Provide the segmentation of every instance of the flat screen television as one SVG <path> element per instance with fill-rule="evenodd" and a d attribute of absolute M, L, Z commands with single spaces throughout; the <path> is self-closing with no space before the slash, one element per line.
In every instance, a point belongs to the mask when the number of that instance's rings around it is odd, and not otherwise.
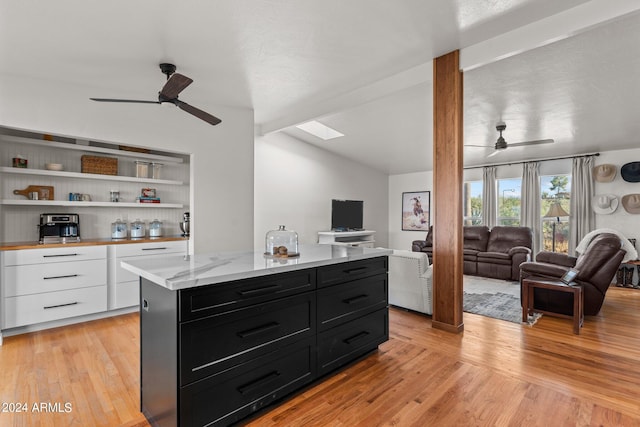
<path fill-rule="evenodd" d="M 342 200 L 332 199 L 331 224 L 331 229 L 337 231 L 362 230 L 363 226 L 363 201 L 349 200 Z"/>

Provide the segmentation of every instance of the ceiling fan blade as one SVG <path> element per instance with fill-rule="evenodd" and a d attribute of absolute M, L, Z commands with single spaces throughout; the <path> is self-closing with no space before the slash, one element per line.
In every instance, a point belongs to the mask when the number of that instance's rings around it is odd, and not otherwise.
<path fill-rule="evenodd" d="M 555 141 L 552 139 L 545 139 L 543 140 L 535 140 L 522 142 L 516 143 L 508 143 L 508 147 L 522 146 L 529 145 L 545 144 L 549 143 L 553 143 Z"/>
<path fill-rule="evenodd" d="M 500 149 L 500 150 L 497 149 L 495 150 L 486 157 L 492 157 L 499 154 L 503 151 L 504 151 L 504 149 Z"/>
<path fill-rule="evenodd" d="M 99 102 L 108 102 L 129 103 L 141 103 L 156 104 L 160 104 L 160 102 L 158 101 L 135 100 L 119 99 L 97 98 L 96 98 L 88 98 L 91 100 Z"/>
<path fill-rule="evenodd" d="M 179 100 L 175 100 L 175 104 L 181 109 L 195 116 L 196 117 L 209 123 L 212 125 L 216 125 L 221 123 L 221 119 L 218 118 L 210 114 L 188 104 Z"/>
<path fill-rule="evenodd" d="M 487 148 L 493 148 L 492 146 L 482 145 L 466 144 L 463 145 L 466 147 L 470 147 Z"/>
<path fill-rule="evenodd" d="M 173 99 L 177 98 L 180 92 L 182 91 L 193 82 L 193 80 L 185 76 L 178 73 L 173 73 L 169 78 L 165 84 L 160 92 L 160 95 L 168 99 Z"/>

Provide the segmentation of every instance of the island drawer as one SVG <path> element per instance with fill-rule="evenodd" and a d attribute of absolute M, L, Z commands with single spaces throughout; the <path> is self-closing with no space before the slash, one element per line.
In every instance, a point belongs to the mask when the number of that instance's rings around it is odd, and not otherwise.
<path fill-rule="evenodd" d="M 203 287 L 198 287 L 180 291 L 180 320 L 185 321 L 204 317 L 296 294 L 315 289 L 315 269 L 306 269 L 297 271 L 289 272 L 254 278 L 246 279 Z"/>
<path fill-rule="evenodd" d="M 318 288 L 354 280 L 378 274 L 387 273 L 388 261 L 387 257 L 381 257 L 331 265 L 318 268 L 317 277 Z"/>
<path fill-rule="evenodd" d="M 184 385 L 233 366 L 256 356 L 305 337 L 316 334 L 316 301 L 314 293 L 307 293 L 233 311 L 180 324 L 180 344 L 182 357 L 180 385 Z"/>
<path fill-rule="evenodd" d="M 317 340 L 318 350 L 318 375 L 323 375 L 377 348 L 378 345 L 388 340 L 388 309 L 385 308 L 324 332 L 319 333 Z"/>
<path fill-rule="evenodd" d="M 314 339 L 306 339 L 256 358 L 215 375 L 196 382 L 180 389 L 180 425 L 185 426 L 222 425 L 226 426 L 237 421 L 312 381 L 315 376 L 315 358 Z"/>
<path fill-rule="evenodd" d="M 381 308 L 388 307 L 388 282 L 387 275 L 383 274 L 320 289 L 317 291 L 318 329 L 322 331 Z"/>

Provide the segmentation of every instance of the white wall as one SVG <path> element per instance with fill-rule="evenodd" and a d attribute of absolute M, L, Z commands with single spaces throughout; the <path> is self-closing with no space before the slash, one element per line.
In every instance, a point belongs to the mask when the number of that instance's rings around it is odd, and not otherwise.
<path fill-rule="evenodd" d="M 87 98 L 105 93 L 104 89 L 88 88 L 58 81 L 37 80 L 5 74 L 0 76 L 0 125 L 26 130 L 154 148 L 168 151 L 192 153 L 192 181 L 192 240 L 195 251 L 248 249 L 253 246 L 253 139 L 254 122 L 252 110 L 219 106 L 211 107 L 191 102 L 223 119 L 222 124 L 214 127 L 177 109 L 151 105 L 129 104 L 107 104 L 92 102 Z"/>
<path fill-rule="evenodd" d="M 256 248 L 264 249 L 264 238 L 267 231 L 275 229 L 282 224 L 298 233 L 299 243 L 317 243 L 317 232 L 330 230 L 331 224 L 331 199 L 364 200 L 364 228 L 376 231 L 376 246 L 387 246 L 387 198 L 388 182 L 387 175 L 321 149 L 280 132 L 256 138 L 255 147 L 255 204 L 255 231 L 254 244 Z"/>
<path fill-rule="evenodd" d="M 595 165 L 606 164 L 614 164 L 617 168 L 617 172 L 613 181 L 608 183 L 595 182 L 595 191 L 596 195 L 603 194 L 613 194 L 617 196 L 619 201 L 617 210 L 612 214 L 596 216 L 596 228 L 610 228 L 621 232 L 628 238 L 634 238 L 640 240 L 640 214 L 628 214 L 622 206 L 622 197 L 627 194 L 640 194 L 640 183 L 632 183 L 624 181 L 620 174 L 620 169 L 625 163 L 636 161 L 640 161 L 640 149 L 633 150 L 620 150 L 616 151 L 602 152 L 600 156 L 595 158 Z M 636 249 L 640 248 L 640 241 L 636 243 Z"/>
<path fill-rule="evenodd" d="M 411 244 L 413 240 L 422 240 L 426 238 L 426 231 L 402 231 L 402 192 L 430 191 L 430 213 L 429 224 L 433 225 L 434 213 L 435 211 L 433 202 L 434 198 L 433 187 L 433 175 L 432 171 L 395 175 L 389 176 L 388 214 L 389 220 L 388 224 L 389 234 L 389 248 L 398 249 L 411 250 Z"/>

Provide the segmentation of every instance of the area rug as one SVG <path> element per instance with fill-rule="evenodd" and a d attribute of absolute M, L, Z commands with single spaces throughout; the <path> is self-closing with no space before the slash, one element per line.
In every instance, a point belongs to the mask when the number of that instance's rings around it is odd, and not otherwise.
<path fill-rule="evenodd" d="M 518 282 L 465 275 L 463 285 L 464 294 L 463 301 L 463 311 L 481 315 L 515 323 L 522 323 L 522 310 L 520 300 L 520 286 Z M 537 313 L 533 316 L 529 316 L 528 324 L 533 325 L 541 317 L 541 313 Z"/>

